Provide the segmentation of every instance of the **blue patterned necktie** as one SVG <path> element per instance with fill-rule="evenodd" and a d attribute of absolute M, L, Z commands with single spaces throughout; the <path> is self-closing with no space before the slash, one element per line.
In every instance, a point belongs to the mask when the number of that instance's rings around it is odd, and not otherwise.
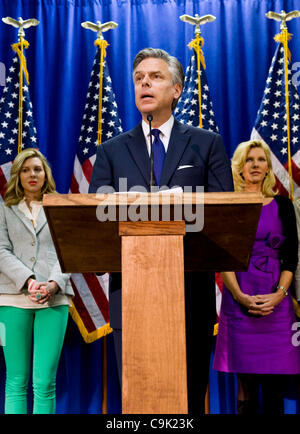
<path fill-rule="evenodd" d="M 160 184 L 161 175 L 164 163 L 166 152 L 165 154 L 165 149 L 163 144 L 159 137 L 160 131 L 159 129 L 151 129 L 153 137 L 154 135 L 153 146 L 153 161 L 154 175 L 156 183 L 157 186 L 161 185 Z"/>

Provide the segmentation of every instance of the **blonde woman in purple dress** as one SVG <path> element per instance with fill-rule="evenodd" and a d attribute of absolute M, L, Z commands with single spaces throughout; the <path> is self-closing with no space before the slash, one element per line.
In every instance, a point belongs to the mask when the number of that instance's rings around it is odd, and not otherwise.
<path fill-rule="evenodd" d="M 248 141 L 240 144 L 233 155 L 232 164 L 233 177 L 236 191 L 262 192 L 263 196 L 263 204 L 247 272 L 222 272 L 224 286 L 214 364 L 214 369 L 225 372 L 237 373 L 238 383 L 237 412 L 244 414 L 254 414 L 259 412 L 258 398 L 260 387 L 262 394 L 262 413 L 280 414 L 284 413 L 283 400 L 283 390 L 287 376 L 300 373 L 300 347 L 293 345 L 293 334 L 292 325 L 297 321 L 294 310 L 293 301 L 289 290 L 298 261 L 298 243 L 296 222 L 293 204 L 289 199 L 278 195 L 274 192 L 275 179 L 272 167 L 270 150 L 268 146 L 260 141 Z"/>

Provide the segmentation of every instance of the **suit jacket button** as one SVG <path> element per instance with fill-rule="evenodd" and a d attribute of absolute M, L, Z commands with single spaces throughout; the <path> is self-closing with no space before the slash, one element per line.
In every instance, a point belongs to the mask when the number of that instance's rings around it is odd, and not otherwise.
<path fill-rule="evenodd" d="M 35 257 L 32 257 L 31 260 L 33 263 L 35 261 Z"/>

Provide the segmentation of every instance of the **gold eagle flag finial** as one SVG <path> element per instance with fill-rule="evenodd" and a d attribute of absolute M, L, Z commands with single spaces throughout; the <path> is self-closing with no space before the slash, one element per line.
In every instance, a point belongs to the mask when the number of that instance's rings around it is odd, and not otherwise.
<path fill-rule="evenodd" d="M 286 13 L 283 9 L 280 14 L 272 11 L 267 12 L 266 15 L 267 18 L 276 20 L 277 21 L 281 22 L 280 30 L 287 29 L 287 27 L 286 23 L 294 18 L 299 18 L 300 16 L 300 11 L 296 10 Z"/>
<path fill-rule="evenodd" d="M 117 27 L 119 25 L 118 24 L 112 21 L 106 22 L 107 23 L 102 23 L 99 21 L 98 21 L 95 23 L 88 21 L 81 23 L 81 26 L 86 29 L 92 30 L 93 32 L 97 32 L 97 39 L 104 39 L 102 33 L 109 30 Z"/>
<path fill-rule="evenodd" d="M 32 18 L 23 21 L 22 17 L 19 17 L 18 20 L 14 19 L 10 17 L 5 17 L 1 20 L 5 23 L 19 29 L 18 34 L 19 42 L 22 37 L 24 40 L 25 34 L 24 29 L 25 29 L 29 28 L 33 26 L 37 26 L 39 23 L 38 19 Z"/>
<path fill-rule="evenodd" d="M 190 24 L 196 26 L 195 30 L 195 34 L 201 34 L 200 26 L 206 24 L 206 23 L 214 21 L 216 18 L 215 16 L 208 14 L 201 17 L 197 14 L 195 14 L 195 16 L 184 14 L 179 17 L 182 21 Z"/>

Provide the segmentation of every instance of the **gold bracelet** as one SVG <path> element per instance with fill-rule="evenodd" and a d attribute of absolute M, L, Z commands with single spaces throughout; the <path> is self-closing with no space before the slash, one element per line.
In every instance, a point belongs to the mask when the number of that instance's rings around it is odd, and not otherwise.
<path fill-rule="evenodd" d="M 286 296 L 288 295 L 288 290 L 287 290 L 282 286 L 277 286 L 277 289 L 283 290 L 282 291 L 285 297 Z"/>

